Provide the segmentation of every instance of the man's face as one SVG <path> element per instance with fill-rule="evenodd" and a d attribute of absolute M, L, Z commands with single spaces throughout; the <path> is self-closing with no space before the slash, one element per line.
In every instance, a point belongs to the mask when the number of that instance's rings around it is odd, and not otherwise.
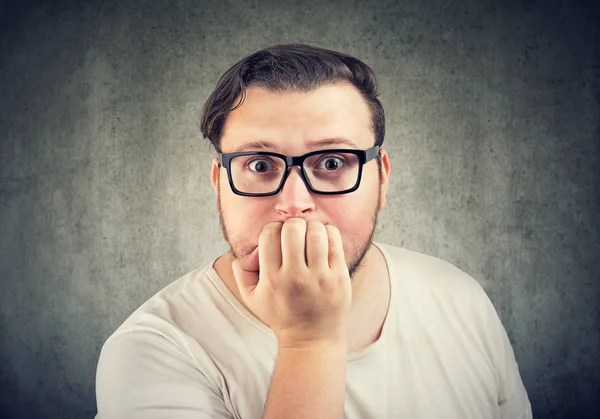
<path fill-rule="evenodd" d="M 359 92 L 348 83 L 326 85 L 306 93 L 296 92 L 274 93 L 256 86 L 248 87 L 243 105 L 228 115 L 225 125 L 221 143 L 222 153 L 230 153 L 236 151 L 270 151 L 290 156 L 299 156 L 312 151 L 337 148 L 366 150 L 374 145 L 374 137 L 371 127 L 371 115 Z M 372 160 L 363 166 L 360 187 L 352 193 L 337 195 L 321 195 L 312 193 L 304 183 L 297 166 L 292 167 L 284 186 L 277 195 L 262 197 L 245 197 L 234 194 L 229 185 L 225 168 L 219 168 L 217 158 L 213 162 L 211 180 L 217 196 L 219 216 L 224 236 L 236 258 L 249 254 L 257 247 L 259 234 L 267 223 L 298 217 L 336 226 L 341 234 L 347 263 L 351 276 L 356 272 L 369 247 L 375 228 L 378 211 L 384 207 L 389 171 L 389 162 L 385 151 L 380 150 L 383 161 L 383 172 L 380 178 L 376 159 Z M 270 146 L 261 148 L 256 142 L 269 142 Z M 322 141 L 327 139 L 345 139 L 347 142 Z"/>

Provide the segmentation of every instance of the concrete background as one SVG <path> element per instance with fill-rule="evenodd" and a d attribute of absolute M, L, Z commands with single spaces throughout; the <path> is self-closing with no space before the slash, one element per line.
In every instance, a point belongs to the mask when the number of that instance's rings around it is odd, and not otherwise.
<path fill-rule="evenodd" d="M 384 145 L 391 155 L 392 175 L 387 207 L 380 215 L 377 240 L 432 254 L 450 261 L 480 281 L 493 300 L 511 338 L 536 418 L 593 418 L 600 412 L 600 277 L 599 120 L 600 82 L 599 15 L 593 1 L 295 1 L 178 1 L 68 2 L 2 2 L 0 65 L 0 262 L 1 266 L 0 319 L 0 417 L 5 418 L 83 418 L 95 415 L 94 377 L 101 344 L 130 313 L 160 288 L 225 251 L 208 174 L 213 153 L 196 129 L 200 109 L 222 72 L 250 51 L 275 42 L 306 42 L 347 52 L 367 62 L 379 75 L 388 131 Z"/>

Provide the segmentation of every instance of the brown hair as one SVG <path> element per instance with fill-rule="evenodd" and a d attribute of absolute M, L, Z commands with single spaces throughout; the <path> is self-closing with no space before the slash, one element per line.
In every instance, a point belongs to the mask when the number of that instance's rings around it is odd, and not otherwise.
<path fill-rule="evenodd" d="M 376 76 L 370 67 L 358 59 L 339 52 L 304 44 L 293 43 L 272 45 L 257 51 L 240 60 L 223 74 L 203 107 L 200 119 L 200 129 L 204 138 L 208 138 L 217 151 L 221 151 L 220 144 L 226 118 L 229 113 L 241 106 L 245 99 L 246 88 L 253 85 L 262 87 L 275 92 L 283 92 L 292 90 L 309 91 L 325 84 L 347 81 L 359 90 L 371 112 L 371 126 L 375 139 L 374 145 L 382 145 L 385 134 L 385 122 L 384 109 L 378 98 L 379 94 Z M 241 96 L 239 103 L 233 107 L 235 99 Z"/>

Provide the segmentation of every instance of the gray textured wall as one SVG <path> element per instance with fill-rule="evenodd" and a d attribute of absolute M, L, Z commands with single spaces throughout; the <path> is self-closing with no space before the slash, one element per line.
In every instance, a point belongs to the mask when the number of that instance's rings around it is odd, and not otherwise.
<path fill-rule="evenodd" d="M 599 112 L 600 90 L 599 16 L 592 1 L 337 1 L 331 4 L 319 1 L 177 1 L 70 2 L 4 2 L 1 10 L 0 89 L 0 220 L 1 307 L 0 326 L 0 417 L 85 418 L 95 414 L 94 375 L 101 344 L 127 315 L 163 286 L 224 251 L 209 174 L 212 153 L 196 129 L 199 110 L 222 72 L 246 53 L 270 43 L 300 41 L 345 51 L 366 61 L 379 74 L 388 130 L 384 144 L 391 155 L 392 173 L 388 207 L 381 213 L 377 239 L 442 257 L 471 274 L 485 287 L 495 304 L 511 338 L 536 418 L 590 418 L 599 413 L 600 377 L 599 293 L 600 289 Z"/>

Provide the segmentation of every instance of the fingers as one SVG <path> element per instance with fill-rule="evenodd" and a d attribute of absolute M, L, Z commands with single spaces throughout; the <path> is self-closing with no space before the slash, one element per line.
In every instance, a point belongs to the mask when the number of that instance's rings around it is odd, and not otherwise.
<path fill-rule="evenodd" d="M 235 260 L 239 269 L 248 272 L 259 272 L 259 260 L 258 255 L 259 257 L 258 246 L 252 252 L 242 257 Z"/>
<path fill-rule="evenodd" d="M 305 247 L 305 240 L 307 228 L 306 220 L 298 218 L 291 218 L 284 223 L 281 230 L 281 245 L 282 265 L 285 265 L 288 269 L 299 270 L 306 268 Z"/>
<path fill-rule="evenodd" d="M 328 238 L 328 260 L 329 266 L 332 270 L 337 269 L 347 269 L 341 236 L 340 231 L 334 226 L 329 224 L 325 226 Z"/>
<path fill-rule="evenodd" d="M 258 262 L 260 266 L 276 272 L 284 265 L 288 268 L 299 269 L 317 267 L 323 267 L 347 269 L 341 236 L 339 230 L 333 225 L 325 225 L 316 221 L 307 222 L 300 218 L 291 218 L 284 223 L 275 222 L 265 225 L 259 237 L 258 250 Z"/>
<path fill-rule="evenodd" d="M 326 228 L 322 223 L 315 221 L 311 221 L 307 223 L 306 240 L 306 260 L 308 268 L 322 268 L 320 269 L 329 268 L 328 255 L 328 236 Z"/>
<path fill-rule="evenodd" d="M 265 225 L 259 236 L 258 244 L 259 254 L 259 264 L 263 271 L 275 271 L 279 270 L 282 264 L 281 241 L 282 229 L 283 223 L 279 222 L 274 222 Z"/>

